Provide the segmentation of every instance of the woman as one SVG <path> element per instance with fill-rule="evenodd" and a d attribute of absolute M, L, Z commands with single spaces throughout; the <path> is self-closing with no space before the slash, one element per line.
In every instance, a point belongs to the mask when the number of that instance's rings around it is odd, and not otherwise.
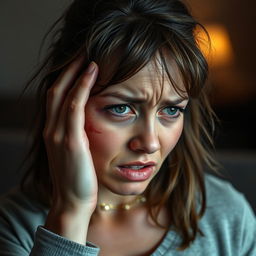
<path fill-rule="evenodd" d="M 184 4 L 178 0 L 75 0 L 58 22 L 61 26 L 55 35 L 48 57 L 29 85 L 41 75 L 41 81 L 38 86 L 39 105 L 37 134 L 30 155 L 31 165 L 23 180 L 21 188 L 10 193 L 1 199 L 0 223 L 1 227 L 0 246 L 1 255 L 148 255 L 256 255 L 255 241 L 256 229 L 255 218 L 245 199 L 227 183 L 204 173 L 205 168 L 215 169 L 215 162 L 210 153 L 214 115 L 206 95 L 205 81 L 207 77 L 207 63 L 198 46 L 195 30 L 199 25 L 191 16 Z"/>

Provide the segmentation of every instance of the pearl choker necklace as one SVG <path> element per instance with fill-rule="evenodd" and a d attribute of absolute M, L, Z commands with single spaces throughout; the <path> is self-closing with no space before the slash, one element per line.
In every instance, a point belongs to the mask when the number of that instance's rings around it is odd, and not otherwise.
<path fill-rule="evenodd" d="M 132 201 L 128 203 L 126 203 L 119 205 L 114 205 L 110 203 L 103 203 L 99 204 L 100 209 L 104 211 L 116 210 L 120 209 L 125 210 L 129 210 L 135 206 L 139 204 L 147 202 L 146 201 L 146 197 L 141 195 L 139 195 Z"/>

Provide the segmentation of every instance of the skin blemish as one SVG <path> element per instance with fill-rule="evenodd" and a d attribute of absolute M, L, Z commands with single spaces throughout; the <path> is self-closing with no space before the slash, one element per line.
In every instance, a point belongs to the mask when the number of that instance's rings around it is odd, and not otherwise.
<path fill-rule="evenodd" d="M 102 134 L 102 132 L 98 130 L 94 127 L 93 127 L 91 123 L 87 123 L 87 125 L 86 126 L 88 131 L 92 133 Z"/>

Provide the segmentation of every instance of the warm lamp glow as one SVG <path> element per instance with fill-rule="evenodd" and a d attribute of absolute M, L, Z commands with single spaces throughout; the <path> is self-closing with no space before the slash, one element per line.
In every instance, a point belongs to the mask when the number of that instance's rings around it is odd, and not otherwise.
<path fill-rule="evenodd" d="M 230 64 L 233 60 L 233 52 L 230 39 L 227 31 L 224 26 L 217 24 L 213 24 L 209 25 L 205 25 L 205 27 L 209 34 L 210 38 L 210 44 L 208 43 L 208 39 L 205 33 L 201 30 L 198 33 L 198 38 L 199 38 L 198 42 L 201 49 L 209 61 L 211 65 L 216 66 L 221 66 Z"/>

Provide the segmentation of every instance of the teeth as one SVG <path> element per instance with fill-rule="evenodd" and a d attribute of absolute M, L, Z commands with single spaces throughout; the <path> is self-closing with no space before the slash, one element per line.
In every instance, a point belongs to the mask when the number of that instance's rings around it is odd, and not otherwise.
<path fill-rule="evenodd" d="M 144 168 L 144 166 L 122 166 L 126 168 L 136 169 L 136 170 Z"/>

